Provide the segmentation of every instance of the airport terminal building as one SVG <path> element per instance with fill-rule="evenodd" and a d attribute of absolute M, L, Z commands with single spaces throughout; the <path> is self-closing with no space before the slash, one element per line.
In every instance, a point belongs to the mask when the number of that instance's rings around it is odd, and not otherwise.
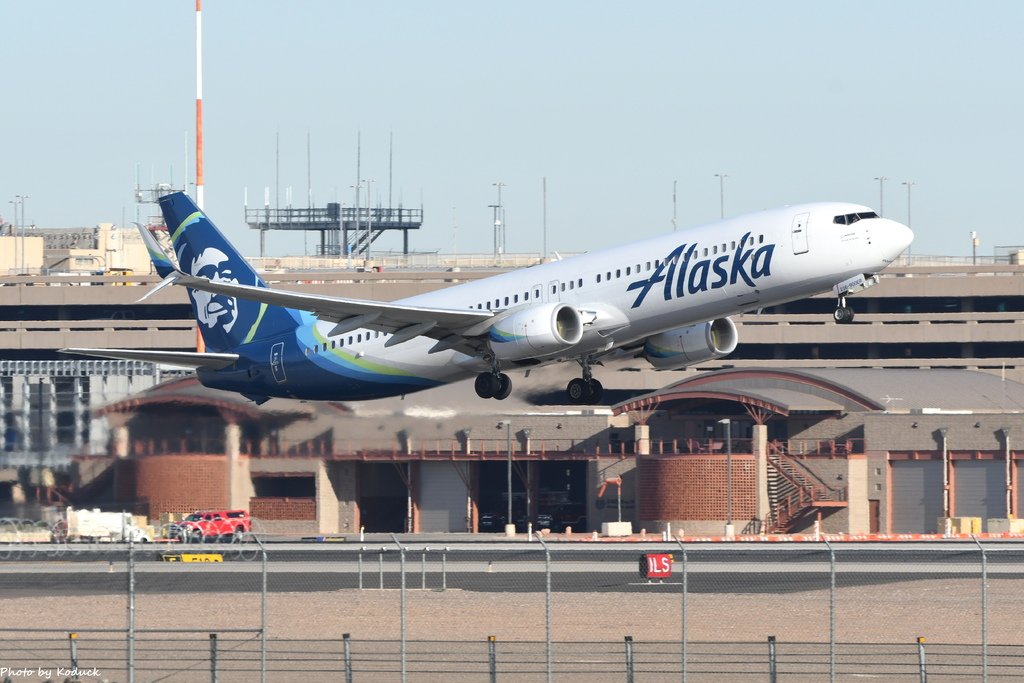
<path fill-rule="evenodd" d="M 556 407 L 498 415 L 458 413 L 442 406 L 455 404 L 451 394 L 408 398 L 404 409 L 354 412 L 345 405 L 274 400 L 258 407 L 235 395 L 204 389 L 192 378 L 165 383 L 99 409 L 112 428 L 113 453 L 77 458 L 80 473 L 91 467 L 93 495 L 151 516 L 197 509 L 246 508 L 270 530 L 293 533 L 500 531 L 507 515 L 510 472 L 513 521 L 585 532 L 620 518 L 650 532 L 672 529 L 690 534 L 719 534 L 731 518 L 740 534 L 801 532 L 818 520 L 826 531 L 852 533 L 919 533 L 941 531 L 940 517 L 1009 518 L 1017 513 L 1017 486 L 1024 450 L 1013 450 L 1013 433 L 1024 434 L 1024 385 L 974 370 L 721 370 L 700 374 L 603 410 L 581 411 Z M 602 483 L 621 478 L 621 501 L 617 484 L 598 496 Z"/>
<path fill-rule="evenodd" d="M 850 532 L 935 532 L 942 517 L 1016 517 L 1019 457 L 1015 439 L 1024 438 L 1021 321 L 1024 314 L 1024 268 L 1008 261 L 980 266 L 933 263 L 889 268 L 879 285 L 854 297 L 855 324 L 835 325 L 833 297 L 823 296 L 736 318 L 741 344 L 732 356 L 680 372 L 653 372 L 642 359 L 595 369 L 606 388 L 606 404 L 584 409 L 560 405 L 562 388 L 575 369 L 560 365 L 518 380 L 508 402 L 480 401 L 465 383 L 391 400 L 341 404 L 273 400 L 259 407 L 236 395 L 207 390 L 187 375 L 136 363 L 66 360 L 55 353 L 63 346 L 193 348 L 196 331 L 183 293 L 170 287 L 141 304 L 136 301 L 155 278 L 147 275 L 12 276 L 0 278 L 0 413 L 5 435 L 0 472 L 0 503 L 13 510 L 46 503 L 132 508 L 153 516 L 204 508 L 246 508 L 268 528 L 288 532 L 419 531 L 488 532 L 503 528 L 511 504 L 513 521 L 587 532 L 619 517 L 653 533 L 668 527 L 694 534 L 719 533 L 730 518 L 738 532 L 800 531 L 820 520 L 823 530 Z M 317 271 L 276 273 L 268 278 L 279 286 L 367 299 L 395 299 L 493 272 L 434 269 L 394 272 Z"/>

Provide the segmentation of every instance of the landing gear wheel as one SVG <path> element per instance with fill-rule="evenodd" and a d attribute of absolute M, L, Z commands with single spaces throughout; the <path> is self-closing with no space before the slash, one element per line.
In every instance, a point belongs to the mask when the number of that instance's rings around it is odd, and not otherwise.
<path fill-rule="evenodd" d="M 603 395 L 603 386 L 600 381 L 593 379 L 590 383 L 590 403 L 596 403 L 600 402 Z"/>
<path fill-rule="evenodd" d="M 497 375 L 489 372 L 485 372 L 478 375 L 475 382 L 475 389 L 478 396 L 485 399 L 492 398 L 496 395 L 500 387 L 500 381 Z"/>
<path fill-rule="evenodd" d="M 587 403 L 591 400 L 593 393 L 593 389 L 590 383 L 581 378 L 575 378 L 568 383 L 566 390 L 571 403 L 579 405 Z"/>
<path fill-rule="evenodd" d="M 841 295 L 838 299 L 837 307 L 832 315 L 837 324 L 847 324 L 853 322 L 855 315 L 854 311 L 851 307 L 847 306 L 847 299 L 845 295 Z"/>
<path fill-rule="evenodd" d="M 510 395 L 512 388 L 512 383 L 509 377 L 506 374 L 502 373 L 497 375 L 498 387 L 493 396 L 494 399 L 499 400 L 504 400 Z"/>
<path fill-rule="evenodd" d="M 837 324 L 847 324 L 853 322 L 855 315 L 854 310 L 849 307 L 841 306 L 835 310 L 833 315 L 834 319 Z"/>

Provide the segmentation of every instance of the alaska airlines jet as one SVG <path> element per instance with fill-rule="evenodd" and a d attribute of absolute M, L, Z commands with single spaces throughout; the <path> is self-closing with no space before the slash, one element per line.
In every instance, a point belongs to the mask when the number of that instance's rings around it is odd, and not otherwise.
<path fill-rule="evenodd" d="M 657 369 L 676 369 L 727 355 L 737 347 L 737 328 L 728 316 L 807 297 L 832 289 L 837 296 L 836 323 L 854 320 L 845 296 L 877 283 L 878 274 L 909 246 L 913 236 L 909 227 L 880 217 L 868 207 L 844 203 L 814 203 L 765 211 L 509 272 L 389 303 L 270 289 L 185 193 L 174 193 L 159 199 L 177 259 L 177 266 L 146 229 L 140 229 L 162 281 L 153 292 L 172 284 L 186 287 L 207 353 L 117 349 L 64 349 L 70 353 L 110 358 L 143 360 L 195 368 L 201 382 L 209 387 L 238 392 L 259 403 L 273 396 L 318 400 L 358 400 L 401 395 L 474 376 L 477 396 L 504 400 L 513 389 L 508 370 L 567 361 L 577 361 L 582 373 L 566 387 L 572 403 L 598 402 L 603 388 L 591 371 L 595 362 L 612 353 L 646 358 Z"/>

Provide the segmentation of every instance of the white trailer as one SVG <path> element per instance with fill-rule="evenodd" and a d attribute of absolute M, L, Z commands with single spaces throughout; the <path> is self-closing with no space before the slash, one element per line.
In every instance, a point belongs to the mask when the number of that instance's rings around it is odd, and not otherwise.
<path fill-rule="evenodd" d="M 86 510 L 76 510 L 69 506 L 65 511 L 59 531 L 54 534 L 64 538 L 57 540 L 80 541 L 100 541 L 123 542 L 130 540 L 137 542 L 149 542 L 153 540 L 151 531 L 147 528 L 141 528 L 135 524 L 132 515 L 127 512 L 103 512 L 98 509 Z"/>

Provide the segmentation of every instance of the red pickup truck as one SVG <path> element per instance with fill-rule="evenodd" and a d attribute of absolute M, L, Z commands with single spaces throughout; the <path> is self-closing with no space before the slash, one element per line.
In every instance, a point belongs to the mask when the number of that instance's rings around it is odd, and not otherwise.
<path fill-rule="evenodd" d="M 246 510 L 210 510 L 208 511 L 197 511 L 189 515 L 179 523 L 171 527 L 170 534 L 182 540 L 195 540 L 200 541 L 211 538 L 237 537 L 251 531 L 251 518 Z"/>

